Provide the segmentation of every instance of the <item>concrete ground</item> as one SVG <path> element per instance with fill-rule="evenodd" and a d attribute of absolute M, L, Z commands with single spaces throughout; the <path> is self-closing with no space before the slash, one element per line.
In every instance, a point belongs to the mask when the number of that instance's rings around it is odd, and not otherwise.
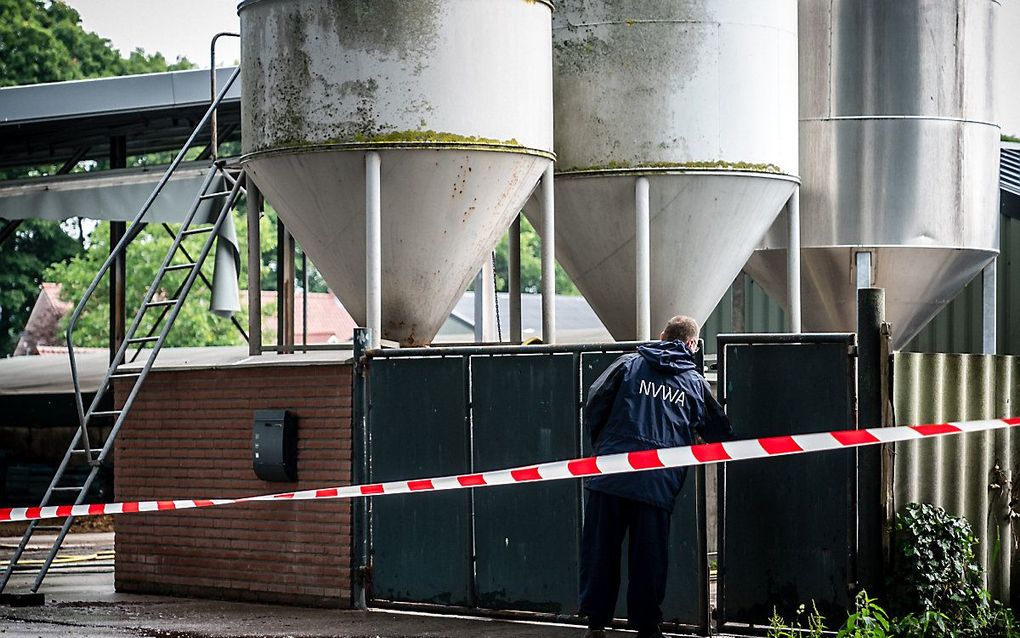
<path fill-rule="evenodd" d="M 10 607 L 0 605 L 0 638 L 42 638 L 73 636 L 92 638 L 149 637 L 154 638 L 232 638 L 236 637 L 309 638 L 477 638 L 580 638 L 585 633 L 581 627 L 377 611 L 359 612 L 123 594 L 114 592 L 112 554 L 100 553 L 113 548 L 113 534 L 77 534 L 68 536 L 63 554 L 93 556 L 93 560 L 74 563 L 54 569 L 47 577 L 42 590 L 47 596 L 43 607 Z M 8 592 L 27 591 L 31 575 L 18 573 L 7 588 Z M 0 555 L 7 557 L 18 539 L 0 538 Z M 620 638 L 635 634 L 621 631 L 608 634 Z M 40 549 L 31 553 L 32 558 L 38 557 Z M 39 548 L 46 540 L 39 536 Z"/>

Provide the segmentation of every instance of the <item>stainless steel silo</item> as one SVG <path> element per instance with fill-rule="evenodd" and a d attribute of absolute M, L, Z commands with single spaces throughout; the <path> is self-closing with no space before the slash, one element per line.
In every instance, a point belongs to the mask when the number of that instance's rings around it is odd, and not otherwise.
<path fill-rule="evenodd" d="M 562 0 L 553 16 L 555 135 L 558 158 L 555 182 L 557 257 L 615 339 L 629 339 L 656 331 L 670 316 L 682 311 L 704 322 L 796 187 L 798 171 L 797 132 L 797 8 L 794 0 Z M 634 211 L 647 201 L 651 329 L 638 325 L 639 217 Z M 542 213 L 536 200 L 525 211 L 540 228 Z"/>
<path fill-rule="evenodd" d="M 894 347 L 904 345 L 997 254 L 999 129 L 994 122 L 993 25 L 999 3 L 993 0 L 831 0 L 800 2 L 801 74 L 800 114 L 803 323 L 807 330 L 855 330 L 857 283 L 886 288 L 887 317 L 893 323 Z M 786 303 L 784 223 L 780 220 L 745 268 L 772 296 Z"/>
<path fill-rule="evenodd" d="M 248 0 L 241 3 L 243 165 L 356 320 L 363 326 L 370 311 L 366 301 L 366 206 L 373 168 L 365 159 L 378 157 L 381 203 L 381 306 L 383 336 L 407 344 L 428 343 L 445 320 L 485 254 L 491 250 L 552 160 L 551 2 L 508 0 Z"/>

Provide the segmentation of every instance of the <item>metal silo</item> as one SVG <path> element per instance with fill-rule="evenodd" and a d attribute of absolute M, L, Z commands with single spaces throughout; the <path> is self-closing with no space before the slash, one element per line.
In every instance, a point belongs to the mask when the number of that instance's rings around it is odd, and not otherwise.
<path fill-rule="evenodd" d="M 859 284 L 886 288 L 887 318 L 893 323 L 894 347 L 903 346 L 998 253 L 998 128 L 994 122 L 993 25 L 998 4 L 995 0 L 947 0 L 936 2 L 913 0 L 801 0 L 800 5 L 801 125 L 802 180 L 801 194 L 803 326 L 811 330 L 854 330 L 856 317 L 855 290 Z M 773 231 L 747 265 L 747 270 L 774 298 L 786 303 L 785 236 Z"/>
<path fill-rule="evenodd" d="M 553 16 L 555 135 L 558 158 L 555 182 L 557 257 L 614 337 L 620 339 L 657 335 L 657 328 L 676 312 L 685 312 L 704 322 L 796 187 L 798 171 L 797 134 L 797 9 L 795 0 L 562 0 Z M 641 280 L 650 281 L 650 305 L 639 325 Z M 648 226 L 648 259 L 641 266 L 642 242 L 641 223 Z M 540 228 L 542 212 L 534 201 L 525 211 Z"/>
<path fill-rule="evenodd" d="M 492 249 L 552 160 L 551 3 L 514 0 L 247 0 L 241 3 L 243 165 L 359 324 L 371 318 L 371 258 L 373 205 L 381 216 L 381 336 L 408 344 L 428 343 L 437 332 L 484 257 Z"/>

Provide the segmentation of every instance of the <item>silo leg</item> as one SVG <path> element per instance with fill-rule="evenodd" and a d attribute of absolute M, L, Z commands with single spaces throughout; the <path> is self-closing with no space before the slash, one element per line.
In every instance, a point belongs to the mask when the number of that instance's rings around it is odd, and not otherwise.
<path fill-rule="evenodd" d="M 802 333 L 801 308 L 801 252 L 800 229 L 799 186 L 794 191 L 787 203 L 788 221 L 788 245 L 787 264 L 790 316 L 789 332 L 794 333 Z"/>
<path fill-rule="evenodd" d="M 370 334 L 370 348 L 375 349 L 379 348 L 381 335 L 381 181 L 381 158 L 377 152 L 368 152 L 365 157 L 366 165 L 366 321 Z"/>
<path fill-rule="evenodd" d="M 650 302 L 651 288 L 650 265 L 650 221 L 649 182 L 648 178 L 642 176 L 637 179 L 635 187 L 635 217 L 636 283 L 636 341 L 648 341 L 651 337 L 651 309 Z"/>
<path fill-rule="evenodd" d="M 555 280 L 555 238 L 554 165 L 551 161 L 543 176 L 541 185 L 542 191 L 543 217 L 541 235 L 541 281 L 543 328 L 542 338 L 545 344 L 555 344 L 555 299 L 556 295 Z"/>

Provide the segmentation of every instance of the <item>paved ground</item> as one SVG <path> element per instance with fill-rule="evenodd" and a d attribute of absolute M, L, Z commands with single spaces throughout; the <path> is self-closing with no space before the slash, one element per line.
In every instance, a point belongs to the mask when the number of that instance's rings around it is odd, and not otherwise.
<path fill-rule="evenodd" d="M 46 606 L 20 608 L 0 606 L 0 638 L 43 638 L 71 636 L 94 638 L 148 637 L 155 638 L 232 638 L 236 637 L 309 638 L 331 637 L 342 638 L 580 638 L 584 632 L 581 628 L 539 624 L 504 622 L 440 616 L 383 612 L 355 612 L 120 594 L 113 591 L 112 561 L 100 553 L 97 560 L 59 568 L 48 576 L 43 590 L 46 594 Z M 86 555 L 112 548 L 112 534 L 101 535 L 70 535 L 65 546 L 70 554 Z M 8 591 L 27 590 L 28 575 L 17 574 Z M 0 556 L 7 556 L 18 539 L 0 538 Z M 625 632 L 611 632 L 616 637 L 634 636 Z"/>

